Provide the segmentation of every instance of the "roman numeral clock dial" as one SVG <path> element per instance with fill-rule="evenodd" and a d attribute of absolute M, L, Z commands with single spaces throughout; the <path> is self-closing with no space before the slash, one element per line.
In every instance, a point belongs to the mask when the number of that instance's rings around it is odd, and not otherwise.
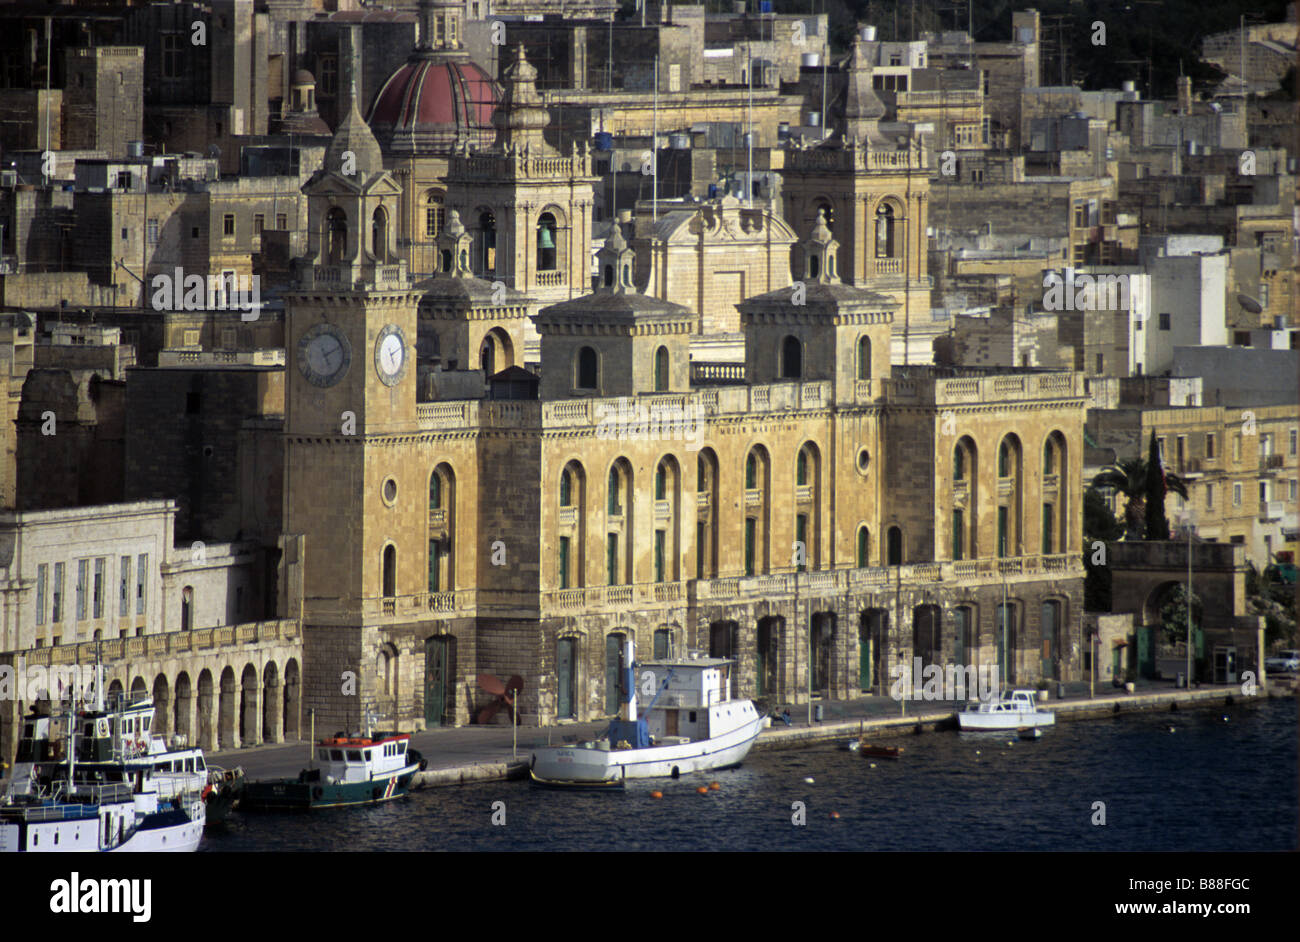
<path fill-rule="evenodd" d="M 382 328 L 377 338 L 375 348 L 375 364 L 377 373 L 381 381 L 388 386 L 393 386 L 400 382 L 405 375 L 407 367 L 407 349 L 404 333 L 398 325 L 389 324 Z"/>

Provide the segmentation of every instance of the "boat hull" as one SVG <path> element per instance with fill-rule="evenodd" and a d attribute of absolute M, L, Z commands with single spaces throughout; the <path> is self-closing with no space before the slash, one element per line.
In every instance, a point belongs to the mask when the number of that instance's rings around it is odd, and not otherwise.
<path fill-rule="evenodd" d="M 193 818 L 180 812 L 171 812 L 154 816 L 157 820 L 146 820 L 120 845 L 111 852 L 196 852 L 202 838 L 205 824 L 205 815 L 201 808 Z"/>
<path fill-rule="evenodd" d="M 1035 728 L 1051 726 L 1055 723 L 1055 714 L 1047 711 L 982 713 L 971 711 L 962 711 L 957 714 L 959 728 L 963 731 L 1013 731 L 1023 728 Z"/>
<path fill-rule="evenodd" d="M 411 782 L 418 767 L 413 765 L 392 775 L 360 782 L 334 783 L 296 779 L 287 779 L 245 783 L 239 797 L 239 811 L 302 811 L 383 803 L 403 797 L 409 792 Z"/>
<path fill-rule="evenodd" d="M 531 767 L 534 776 L 553 782 L 607 782 L 622 779 L 643 779 L 669 777 L 739 765 L 748 754 L 763 726 L 762 717 L 755 716 L 736 728 L 715 738 L 684 743 L 635 749 L 611 750 L 573 746 L 539 748 L 532 754 Z"/>

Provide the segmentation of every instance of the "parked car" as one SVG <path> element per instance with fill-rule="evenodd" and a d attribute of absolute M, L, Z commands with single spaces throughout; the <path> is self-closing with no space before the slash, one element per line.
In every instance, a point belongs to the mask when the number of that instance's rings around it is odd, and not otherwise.
<path fill-rule="evenodd" d="M 1272 672 L 1284 672 L 1293 673 L 1300 670 L 1300 651 L 1294 650 L 1282 650 L 1277 655 L 1266 658 L 1265 663 L 1266 670 Z"/>

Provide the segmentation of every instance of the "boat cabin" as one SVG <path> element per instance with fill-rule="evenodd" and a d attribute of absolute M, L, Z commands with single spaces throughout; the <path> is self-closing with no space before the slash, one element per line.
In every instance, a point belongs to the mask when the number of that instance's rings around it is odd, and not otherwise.
<path fill-rule="evenodd" d="M 1036 693 L 1031 690 L 1015 690 L 1009 694 L 1005 694 L 998 699 L 971 704 L 967 709 L 984 713 L 1034 713 L 1037 709 Z"/>
<path fill-rule="evenodd" d="M 321 776 L 338 783 L 363 782 L 406 767 L 413 763 L 408 754 L 409 735 L 380 735 L 376 737 L 344 738 L 340 737 L 322 740 L 317 744 L 316 757 L 319 763 Z"/>
<path fill-rule="evenodd" d="M 730 702 L 730 679 L 731 661 L 717 658 L 650 660 L 637 666 L 638 694 L 643 703 L 648 732 L 654 742 L 662 743 L 674 740 L 693 740 L 710 738 L 710 714 L 718 705 Z"/>

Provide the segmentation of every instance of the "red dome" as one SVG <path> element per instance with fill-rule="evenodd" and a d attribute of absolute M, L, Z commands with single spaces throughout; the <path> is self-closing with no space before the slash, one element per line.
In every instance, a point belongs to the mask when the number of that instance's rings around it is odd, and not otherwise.
<path fill-rule="evenodd" d="M 450 153 L 460 139 L 481 147 L 490 146 L 496 137 L 491 118 L 498 101 L 497 89 L 487 73 L 468 59 L 444 59 L 424 56 L 412 58 L 388 79 L 375 99 L 368 122 L 385 153 Z"/>

